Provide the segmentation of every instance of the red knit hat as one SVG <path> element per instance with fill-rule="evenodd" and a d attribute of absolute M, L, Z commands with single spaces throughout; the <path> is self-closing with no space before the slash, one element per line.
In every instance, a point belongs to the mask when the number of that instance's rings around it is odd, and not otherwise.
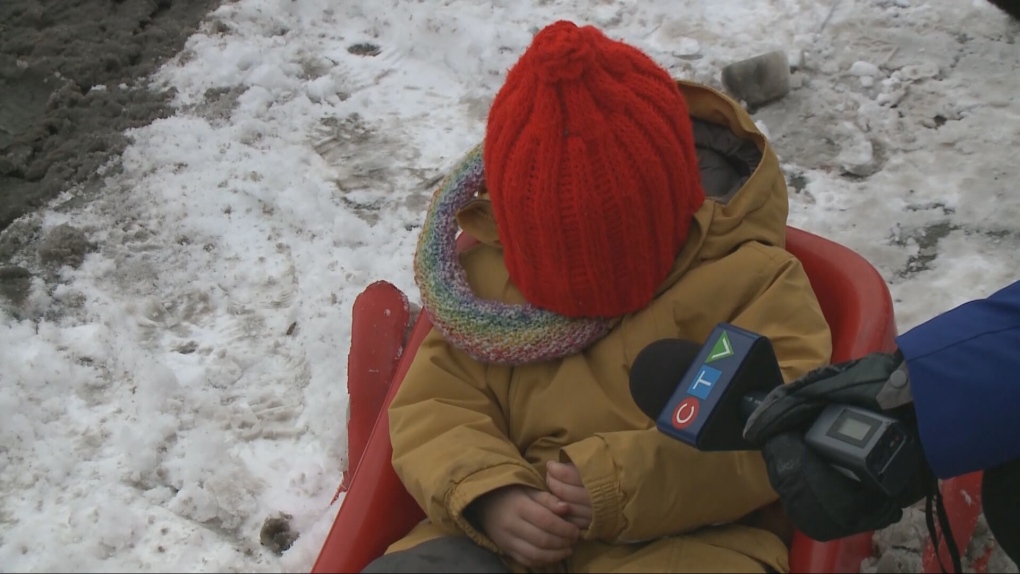
<path fill-rule="evenodd" d="M 687 236 L 691 218 L 704 201 L 687 104 L 671 76 L 637 48 L 608 38 L 595 28 L 560 20 L 540 31 L 508 76 L 492 106 L 488 120 L 484 151 L 485 176 L 510 278 L 531 304 L 568 317 L 616 317 L 645 307 L 668 274 Z"/>

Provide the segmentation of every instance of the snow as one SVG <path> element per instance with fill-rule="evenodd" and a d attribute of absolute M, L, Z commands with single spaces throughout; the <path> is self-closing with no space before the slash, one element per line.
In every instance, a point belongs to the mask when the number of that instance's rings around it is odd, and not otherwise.
<path fill-rule="evenodd" d="M 861 61 L 856 61 L 851 66 L 849 70 L 850 73 L 857 76 L 868 76 L 873 77 L 879 75 L 879 67 L 869 62 Z"/>
<path fill-rule="evenodd" d="M 561 17 L 593 24 L 645 50 L 675 75 L 718 86 L 721 66 L 778 48 L 796 55 L 795 89 L 786 99 L 756 111 L 755 120 L 771 134 L 791 184 L 791 223 L 849 246 L 867 257 L 890 283 L 901 331 L 968 299 L 984 296 L 1014 280 L 1020 263 L 1020 212 L 1012 147 L 1020 136 L 1020 102 L 1016 95 L 1019 27 L 982 0 L 877 1 L 739 0 L 456 0 L 413 2 L 394 0 L 238 0 L 219 7 L 177 57 L 150 80 L 154 87 L 175 87 L 177 114 L 131 132 L 132 146 L 107 168 L 105 189 L 93 198 L 74 188 L 36 217 L 44 232 L 66 223 L 83 230 L 94 247 L 79 268 L 64 267 L 56 283 L 36 279 L 18 315 L 0 310 L 0 567 L 4 571 L 309 571 L 339 506 L 330 504 L 346 460 L 346 369 L 351 303 L 374 280 L 388 280 L 418 301 L 410 267 L 419 224 L 435 180 L 483 136 L 486 111 L 506 72 L 539 28 Z M 279 558 L 258 543 L 263 522 L 284 514 L 300 538 Z"/>

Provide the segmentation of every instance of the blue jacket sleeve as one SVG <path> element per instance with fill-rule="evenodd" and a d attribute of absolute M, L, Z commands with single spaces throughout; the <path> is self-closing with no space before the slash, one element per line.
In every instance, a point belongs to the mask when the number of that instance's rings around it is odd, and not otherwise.
<path fill-rule="evenodd" d="M 1016 282 L 985 299 L 969 302 L 934 318 L 899 336 L 896 341 L 907 362 L 922 445 L 929 464 L 937 476 L 945 478 L 992 467 L 1020 457 L 1020 282 Z"/>

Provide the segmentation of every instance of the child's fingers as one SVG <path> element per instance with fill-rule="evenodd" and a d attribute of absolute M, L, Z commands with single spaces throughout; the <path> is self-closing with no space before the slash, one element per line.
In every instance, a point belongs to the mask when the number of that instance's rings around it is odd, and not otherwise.
<path fill-rule="evenodd" d="M 547 464 L 547 473 L 553 476 L 559 480 L 568 484 L 579 486 L 583 486 L 579 470 L 572 464 L 565 464 L 550 460 Z"/>
<path fill-rule="evenodd" d="M 566 483 L 554 477 L 551 476 L 547 478 L 547 485 L 551 493 L 562 501 L 572 505 L 586 505 L 590 504 L 590 499 L 586 489 L 582 486 L 578 486 Z"/>
<path fill-rule="evenodd" d="M 531 498 L 554 513 L 560 516 L 567 514 L 570 510 L 569 504 L 552 493 L 538 490 L 528 491 Z"/>

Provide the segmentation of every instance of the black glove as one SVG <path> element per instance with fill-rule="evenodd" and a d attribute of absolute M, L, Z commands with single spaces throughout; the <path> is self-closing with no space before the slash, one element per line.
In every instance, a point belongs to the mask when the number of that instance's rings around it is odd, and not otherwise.
<path fill-rule="evenodd" d="M 856 360 L 825 366 L 810 372 L 793 382 L 773 389 L 750 417 L 745 427 L 744 437 L 755 446 L 761 447 L 771 437 L 788 430 L 806 430 L 817 418 L 826 407 L 832 404 L 846 404 L 881 413 L 886 410 L 879 401 L 880 396 L 893 374 L 904 364 L 899 354 L 874 353 Z M 893 412 L 890 416 L 902 415 L 912 419 L 912 407 L 907 405 Z"/>
<path fill-rule="evenodd" d="M 762 450 L 771 484 L 779 495 L 785 511 L 795 526 L 811 538 L 820 541 L 828 541 L 867 531 L 884 528 L 899 521 L 902 516 L 901 507 L 880 490 L 851 479 L 835 470 L 803 442 L 803 432 L 789 431 L 777 435 L 768 440 Z"/>
<path fill-rule="evenodd" d="M 796 526 L 811 538 L 824 541 L 882 528 L 897 522 L 902 516 L 901 508 L 912 505 L 925 496 L 930 488 L 932 475 L 926 464 L 922 463 L 913 482 L 902 495 L 894 499 L 873 487 L 853 480 L 835 470 L 803 442 L 804 433 L 829 404 L 846 404 L 886 414 L 915 427 L 912 405 L 904 404 L 909 391 L 901 354 L 875 353 L 857 360 L 824 367 L 811 372 L 791 384 L 774 389 L 749 419 L 743 434 L 751 444 L 762 448 L 771 484 L 780 496 L 787 513 Z"/>

